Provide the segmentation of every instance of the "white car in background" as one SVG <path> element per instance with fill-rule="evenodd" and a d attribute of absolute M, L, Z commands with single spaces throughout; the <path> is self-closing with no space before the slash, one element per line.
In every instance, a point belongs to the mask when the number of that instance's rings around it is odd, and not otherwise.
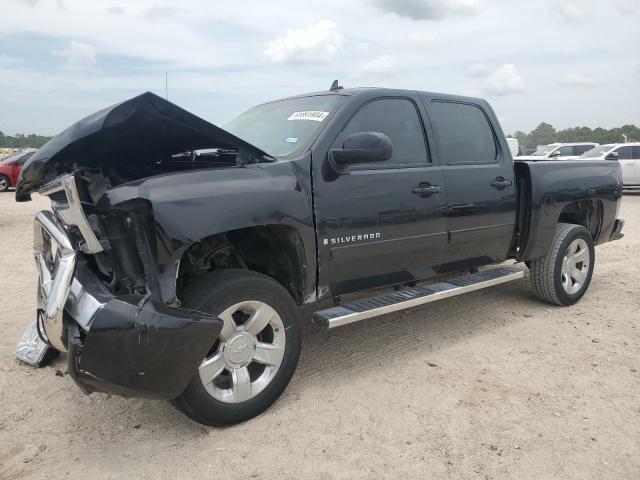
<path fill-rule="evenodd" d="M 506 140 L 512 157 L 516 157 L 519 153 L 520 149 L 518 139 L 513 137 L 507 137 Z"/>
<path fill-rule="evenodd" d="M 618 160 L 622 170 L 624 187 L 632 187 L 636 188 L 640 187 L 640 143 L 621 143 L 617 144 L 609 144 L 599 146 L 581 155 L 578 159 L 593 160 Z"/>
<path fill-rule="evenodd" d="M 525 156 L 518 156 L 517 159 L 524 160 L 563 160 L 576 159 L 586 152 L 600 145 L 598 143 L 590 142 L 578 142 L 576 143 L 554 143 L 544 146 L 539 147 L 533 154 Z"/>

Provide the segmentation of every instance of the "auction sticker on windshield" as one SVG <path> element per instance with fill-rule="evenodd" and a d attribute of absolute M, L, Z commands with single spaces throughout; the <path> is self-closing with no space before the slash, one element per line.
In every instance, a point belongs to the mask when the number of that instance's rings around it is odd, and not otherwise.
<path fill-rule="evenodd" d="M 329 112 L 321 111 L 302 111 L 298 112 L 294 112 L 287 120 L 309 120 L 321 122 L 328 116 Z"/>

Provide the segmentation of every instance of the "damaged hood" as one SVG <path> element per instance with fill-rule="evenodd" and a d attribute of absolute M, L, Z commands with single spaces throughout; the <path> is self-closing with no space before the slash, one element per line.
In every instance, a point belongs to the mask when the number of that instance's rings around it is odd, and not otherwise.
<path fill-rule="evenodd" d="M 30 200 L 30 194 L 60 175 L 82 167 L 97 167 L 114 172 L 125 171 L 138 178 L 159 173 L 153 167 L 175 154 L 199 149 L 216 148 L 237 151 L 239 163 L 253 163 L 273 160 L 267 153 L 224 130 L 198 117 L 152 93 L 148 92 L 100 111 L 77 122 L 53 138 L 31 157 L 23 166 L 16 191 L 16 201 Z"/>

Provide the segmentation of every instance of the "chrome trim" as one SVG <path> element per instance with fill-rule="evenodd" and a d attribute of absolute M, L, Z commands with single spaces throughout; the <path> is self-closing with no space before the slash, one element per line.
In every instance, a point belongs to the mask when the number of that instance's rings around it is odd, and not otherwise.
<path fill-rule="evenodd" d="M 99 301 L 85 290 L 78 280 L 74 277 L 71 287 L 68 299 L 67 298 L 66 309 L 71 316 L 85 331 L 89 331 L 93 319 L 98 311 L 103 308 L 105 304 Z"/>
<path fill-rule="evenodd" d="M 64 191 L 67 199 L 67 204 L 63 204 L 52 200 L 53 209 L 65 225 L 73 225 L 78 228 L 85 242 L 83 249 L 87 253 L 97 253 L 104 250 L 88 222 L 83 210 L 79 196 L 75 177 L 72 175 L 66 175 L 44 186 L 39 193 L 47 196 L 58 191 Z"/>
<path fill-rule="evenodd" d="M 41 322 L 46 334 L 46 340 L 55 348 L 61 351 L 67 351 L 63 342 L 63 312 L 71 286 L 76 262 L 76 255 L 67 236 L 56 217 L 50 211 L 41 211 L 36 214 L 34 225 L 34 255 L 39 274 L 37 297 L 38 308 L 42 311 Z M 50 268 L 47 259 L 52 264 Z"/>
<path fill-rule="evenodd" d="M 518 271 L 493 279 L 466 286 L 458 287 L 452 285 L 451 289 L 400 302 L 361 312 L 356 312 L 328 319 L 326 323 L 328 329 L 337 327 L 362 320 L 425 304 L 470 292 L 486 288 L 522 278 L 526 275 L 522 269 Z"/>
<path fill-rule="evenodd" d="M 86 331 L 90 330 L 91 323 L 97 311 L 105 305 L 88 293 L 74 276 L 76 261 L 76 254 L 64 229 L 57 217 L 50 211 L 41 211 L 36 214 L 34 222 L 34 255 L 39 274 L 37 297 L 38 308 L 40 312 L 38 321 L 42 329 L 43 339 L 56 349 L 62 351 L 66 351 L 65 343 L 63 338 L 63 313 L 65 308 L 71 317 Z"/>

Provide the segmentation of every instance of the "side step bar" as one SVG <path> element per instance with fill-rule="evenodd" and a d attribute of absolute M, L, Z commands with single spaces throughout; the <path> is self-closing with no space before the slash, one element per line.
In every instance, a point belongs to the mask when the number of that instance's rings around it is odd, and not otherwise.
<path fill-rule="evenodd" d="M 338 306 L 315 312 L 312 316 L 314 323 L 322 327 L 330 329 L 358 321 L 417 306 L 515 280 L 523 278 L 525 274 L 524 270 L 510 266 L 502 266 L 476 273 L 464 275 L 433 284 L 408 288 L 363 299 L 346 302 Z"/>

